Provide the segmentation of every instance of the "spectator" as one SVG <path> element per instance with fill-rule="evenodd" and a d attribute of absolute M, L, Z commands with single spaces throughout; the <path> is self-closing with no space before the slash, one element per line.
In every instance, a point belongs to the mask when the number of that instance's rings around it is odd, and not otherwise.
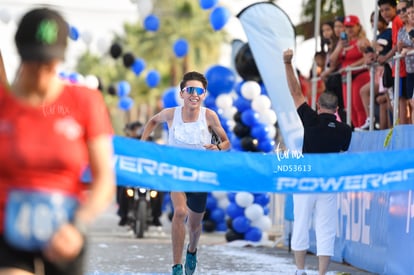
<path fill-rule="evenodd" d="M 319 264 L 319 275 L 326 275 L 330 261 L 330 257 L 334 255 L 334 245 L 337 228 L 337 194 L 293 194 L 294 220 L 292 242 L 292 248 L 294 251 L 297 270 L 295 275 L 306 275 L 305 268 L 305 263 L 306 251 L 309 247 L 309 227 L 313 217 L 315 221 L 316 245 Z M 293 50 L 286 50 L 283 55 L 289 89 L 304 127 L 303 153 L 330 153 L 344 151 L 348 149 L 351 140 L 352 130 L 347 124 L 337 121 L 335 114 L 337 110 L 337 97 L 332 93 L 327 92 L 320 95 L 317 107 L 317 111 L 313 110 L 306 102 L 294 73 L 291 62 L 293 55 Z"/>
<path fill-rule="evenodd" d="M 21 60 L 15 81 L 10 87 L 0 86 L 0 164 L 0 240 L 0 274 L 41 274 L 84 275 L 83 265 L 86 253 L 86 228 L 111 202 L 115 193 L 114 175 L 112 168 L 112 145 L 111 136 L 113 132 L 105 103 L 100 92 L 78 85 L 73 85 L 62 82 L 56 72 L 64 59 L 68 37 L 68 24 L 57 11 L 47 8 L 36 8 L 24 14 L 18 25 L 14 40 Z M 92 179 L 87 193 L 83 192 L 85 187 L 81 182 L 81 175 L 88 163 L 91 167 Z"/>
<path fill-rule="evenodd" d="M 400 1 L 399 3 L 399 7 L 397 7 L 397 0 L 378 0 L 377 4 L 378 3 L 382 17 L 386 20 L 388 24 L 392 23 L 392 49 L 385 55 L 381 55 L 377 57 L 377 61 L 381 64 L 389 61 L 398 51 L 397 42 L 398 44 L 398 32 L 404 25 L 399 15 L 397 14 L 405 13 L 407 3 Z M 399 75 L 400 73 L 399 89 L 400 101 L 393 104 L 399 104 L 399 115 L 398 119 L 400 123 L 406 121 L 406 117 L 407 113 L 405 109 L 401 111 L 401 106 L 403 106 L 404 99 L 402 97 L 403 94 L 406 94 L 406 74 L 405 63 L 404 59 L 400 59 L 400 68 Z M 393 77 L 395 77 L 395 63 L 393 63 L 392 72 Z M 398 118 L 394 118 L 395 120 Z"/>
<path fill-rule="evenodd" d="M 320 94 L 324 92 L 326 88 L 323 79 L 320 77 L 322 72 L 324 69 L 326 61 L 326 56 L 325 52 L 319 51 L 321 52 L 316 52 L 314 56 L 314 60 L 316 67 L 316 80 L 317 78 L 316 87 L 316 103 L 318 99 L 320 95 Z M 313 106 L 312 97 L 312 92 L 307 94 L 306 93 L 307 98 L 307 102 L 312 106 Z M 310 70 L 310 78 L 313 79 L 313 70 Z"/>
<path fill-rule="evenodd" d="M 344 32 L 343 22 L 343 18 L 336 18 L 335 22 L 331 22 L 329 21 L 322 24 L 322 41 L 324 41 L 322 49 L 326 52 L 325 65 L 323 72 L 321 73 L 321 77 L 325 83 L 325 87 L 327 91 L 332 92 L 338 97 L 338 114 L 342 122 L 346 120 L 346 116 L 344 106 L 342 86 L 342 80 L 341 76 L 338 72 L 340 65 L 339 61 L 336 65 L 330 63 L 330 56 L 336 47 L 339 37 L 339 32 L 337 36 L 336 32 L 340 30 Z"/>
<path fill-rule="evenodd" d="M 341 67 L 340 71 L 344 80 L 346 80 L 346 69 L 349 67 L 356 67 L 364 65 L 365 60 L 363 54 L 365 50 L 370 44 L 361 25 L 358 17 L 354 15 L 347 15 L 344 21 L 345 32 L 341 34 L 341 38 L 330 58 L 330 62 L 334 64 L 340 63 Z M 362 69 L 352 71 L 352 77 L 351 98 L 352 96 L 351 106 L 347 106 L 347 85 L 346 81 L 343 81 L 343 97 L 346 108 L 351 111 L 351 120 L 352 124 L 355 128 L 364 126 L 365 123 L 369 125 L 369 121 L 360 97 L 360 88 L 370 81 L 369 71 L 365 68 L 364 68 Z"/>
<path fill-rule="evenodd" d="M 339 40 L 341 33 L 345 32 L 345 28 L 344 21 L 345 18 L 342 16 L 336 16 L 334 20 L 334 33 L 335 35 Z"/>
<path fill-rule="evenodd" d="M 390 28 L 388 28 L 385 20 L 379 13 L 378 15 L 377 32 L 378 30 L 377 39 L 378 40 L 373 42 L 373 47 L 368 47 L 365 52 L 366 64 L 369 65 L 376 61 L 377 55 L 386 55 L 391 50 L 392 40 L 392 33 Z M 377 66 L 375 71 L 374 90 L 374 94 L 380 104 L 380 108 L 379 115 L 380 119 L 379 125 L 385 129 L 389 123 L 389 103 L 388 88 L 384 87 L 382 82 L 384 67 L 382 66 Z M 361 89 L 361 97 L 365 110 L 368 115 L 370 114 L 370 92 L 371 84 L 367 82 Z M 374 28 L 374 20 L 375 12 L 371 13 L 370 21 L 373 28 Z M 358 129 L 361 130 L 369 130 L 370 125 L 368 124 Z"/>
<path fill-rule="evenodd" d="M 414 83 L 414 55 L 407 55 L 407 53 L 414 49 L 414 44 L 409 32 L 413 30 L 412 34 L 414 34 L 414 23 L 409 18 L 409 16 L 414 18 L 414 16 L 410 15 L 413 11 L 412 6 L 412 2 L 406 2 L 400 1 L 397 5 L 397 11 L 400 11 L 399 16 L 405 25 L 399 30 L 398 35 L 398 39 L 397 48 L 398 50 L 404 58 L 403 60 L 405 64 L 406 74 L 406 89 L 402 91 L 399 101 L 400 124 L 411 124 L 411 106 L 409 102 L 413 95 Z"/>

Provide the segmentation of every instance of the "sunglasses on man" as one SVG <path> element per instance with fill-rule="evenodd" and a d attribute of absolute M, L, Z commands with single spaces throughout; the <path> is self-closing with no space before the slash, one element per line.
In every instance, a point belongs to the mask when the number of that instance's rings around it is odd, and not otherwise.
<path fill-rule="evenodd" d="M 199 95 L 205 94 L 204 93 L 207 91 L 203 88 L 199 87 L 184 87 L 182 90 L 182 91 L 192 95 L 194 94 Z"/>

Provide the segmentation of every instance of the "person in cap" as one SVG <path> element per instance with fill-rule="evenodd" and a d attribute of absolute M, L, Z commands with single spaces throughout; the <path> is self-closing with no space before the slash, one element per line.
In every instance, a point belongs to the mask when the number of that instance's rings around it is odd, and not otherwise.
<path fill-rule="evenodd" d="M 346 124 L 336 120 L 336 113 L 338 106 L 338 100 L 334 93 L 328 92 L 321 94 L 318 100 L 317 110 L 313 110 L 307 103 L 295 75 L 292 63 L 293 55 L 293 51 L 289 49 L 283 53 L 287 82 L 291 95 L 304 128 L 303 146 L 302 150 L 304 154 L 311 153 L 334 153 L 347 151 L 351 140 L 352 132 L 351 128 Z M 309 247 L 309 226 L 314 219 L 315 228 L 319 275 L 326 275 L 330 261 L 330 257 L 334 255 L 334 245 L 337 228 L 337 194 L 332 193 L 330 194 L 293 194 L 294 216 L 294 220 L 291 247 L 294 251 L 296 267 L 297 267 L 296 275 L 306 275 L 305 264 L 306 251 Z"/>
<path fill-rule="evenodd" d="M 57 11 L 47 8 L 34 8 L 23 15 L 15 35 L 15 42 L 21 61 L 16 78 L 10 87 L 0 85 L 0 168 L 0 274 L 24 274 L 79 275 L 84 274 L 83 266 L 85 254 L 86 231 L 88 226 L 111 202 L 115 193 L 114 174 L 111 167 L 112 147 L 111 136 L 113 132 L 106 106 L 99 91 L 63 82 L 58 76 L 58 66 L 64 59 L 68 37 L 68 24 Z M 85 186 L 81 181 L 81 175 L 89 163 L 93 178 L 85 193 Z"/>
<path fill-rule="evenodd" d="M 370 42 L 366 37 L 365 31 L 360 23 L 359 18 L 355 15 L 349 15 L 344 18 L 345 31 L 340 36 L 340 40 L 330 57 L 330 61 L 333 64 L 341 64 L 341 68 L 339 71 L 342 75 L 343 79 L 346 79 L 347 71 L 348 68 L 363 66 L 365 63 L 364 53 L 366 48 L 370 46 Z M 365 68 L 352 71 L 351 102 L 351 106 L 347 106 L 347 82 L 343 83 L 343 97 L 345 108 L 351 110 L 351 123 L 355 128 L 364 127 L 365 123 L 370 123 L 367 119 L 367 115 L 362 102 L 360 94 L 361 87 L 370 82 L 370 76 L 368 70 Z"/>

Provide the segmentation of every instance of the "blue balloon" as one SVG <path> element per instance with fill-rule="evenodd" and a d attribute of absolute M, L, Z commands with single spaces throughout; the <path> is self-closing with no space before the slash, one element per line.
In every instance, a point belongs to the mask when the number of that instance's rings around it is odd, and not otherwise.
<path fill-rule="evenodd" d="M 266 207 L 263 207 L 264 215 L 267 216 L 269 215 L 270 211 L 269 207 L 268 206 L 264 206 Z"/>
<path fill-rule="evenodd" d="M 240 97 L 242 97 L 241 90 L 241 88 L 246 81 L 243 80 L 235 84 L 234 89 L 235 90 L 237 95 Z"/>
<path fill-rule="evenodd" d="M 219 208 L 215 208 L 210 214 L 210 218 L 217 223 L 220 223 L 224 221 L 225 219 L 225 211 L 223 209 Z"/>
<path fill-rule="evenodd" d="M 245 233 L 250 227 L 250 220 L 244 216 L 239 216 L 235 218 L 234 218 L 232 222 L 232 229 L 238 233 Z"/>
<path fill-rule="evenodd" d="M 267 139 L 267 136 L 269 132 L 269 129 L 267 125 L 260 123 L 256 123 L 251 129 L 251 136 L 259 140 L 263 140 Z"/>
<path fill-rule="evenodd" d="M 133 99 L 127 96 L 124 96 L 119 99 L 118 105 L 119 109 L 124 110 L 122 111 L 127 111 L 131 109 L 134 103 Z"/>
<path fill-rule="evenodd" d="M 258 83 L 260 84 L 261 88 L 261 94 L 264 95 L 268 95 L 268 93 L 265 86 L 263 82 Z"/>
<path fill-rule="evenodd" d="M 258 123 L 259 115 L 257 112 L 251 109 L 247 109 L 241 113 L 241 119 L 244 125 L 252 127 Z"/>
<path fill-rule="evenodd" d="M 175 87 L 170 87 L 164 92 L 162 97 L 163 105 L 164 108 L 169 108 L 178 106 L 178 104 L 176 101 L 176 96 L 177 88 Z"/>
<path fill-rule="evenodd" d="M 257 204 L 258 204 L 264 207 L 265 206 L 270 202 L 270 198 L 269 194 L 265 193 L 254 194 L 254 203 Z"/>
<path fill-rule="evenodd" d="M 140 75 L 143 70 L 144 70 L 146 65 L 144 60 L 140 58 L 136 58 L 131 68 L 135 75 L 138 76 Z"/>
<path fill-rule="evenodd" d="M 275 147 L 276 144 L 274 140 L 267 138 L 266 139 L 260 140 L 259 141 L 257 148 L 258 149 L 263 152 L 269 153 L 270 152 L 274 151 Z"/>
<path fill-rule="evenodd" d="M 70 39 L 75 40 L 73 41 L 77 41 L 78 40 L 80 35 L 78 30 L 77 28 L 73 26 L 69 26 L 69 35 Z"/>
<path fill-rule="evenodd" d="M 251 109 L 251 101 L 247 99 L 242 96 L 239 96 L 233 103 L 233 104 L 237 109 L 240 112 L 244 112 L 246 110 Z"/>
<path fill-rule="evenodd" d="M 219 65 L 215 65 L 206 70 L 205 76 L 208 82 L 208 86 L 207 89 L 210 94 L 215 97 L 223 93 L 228 93 L 232 91 L 234 87 L 236 79 L 236 76 L 232 70 L 226 67 Z"/>
<path fill-rule="evenodd" d="M 145 30 L 155 32 L 159 29 L 160 22 L 158 17 L 152 14 L 150 15 L 148 15 L 144 20 L 144 26 Z"/>
<path fill-rule="evenodd" d="M 235 192 L 228 192 L 227 195 L 229 202 L 235 203 L 233 202 L 235 202 L 235 198 L 236 194 Z"/>
<path fill-rule="evenodd" d="M 209 95 L 208 93 L 204 100 L 204 106 L 208 108 L 211 108 L 216 107 L 216 102 L 215 104 L 216 98 L 214 96 L 209 93 Z"/>
<path fill-rule="evenodd" d="M 187 40 L 183 39 L 178 39 L 174 44 L 173 48 L 174 50 L 175 55 L 180 58 L 181 57 L 185 57 L 183 56 L 187 55 L 189 46 Z"/>
<path fill-rule="evenodd" d="M 205 10 L 209 9 L 213 7 L 217 4 L 218 0 L 200 0 L 200 7 Z"/>
<path fill-rule="evenodd" d="M 67 77 L 68 80 L 72 83 L 78 83 L 81 77 L 82 76 L 78 73 L 74 72 L 72 73 L 70 73 Z"/>
<path fill-rule="evenodd" d="M 118 82 L 118 96 L 121 97 L 125 97 L 130 94 L 131 88 L 130 84 L 126 81 L 125 80 L 123 81 Z"/>
<path fill-rule="evenodd" d="M 226 211 L 227 214 L 230 218 L 234 218 L 233 219 L 237 217 L 245 215 L 244 214 L 244 208 L 241 207 L 236 204 L 237 203 L 232 202 L 227 206 Z"/>
<path fill-rule="evenodd" d="M 206 209 L 212 210 L 216 208 L 217 206 L 217 199 L 214 197 L 209 195 L 207 198 L 206 203 Z"/>
<path fill-rule="evenodd" d="M 223 222 L 216 223 L 216 231 L 222 232 L 227 230 L 227 225 L 225 221 L 221 221 Z"/>
<path fill-rule="evenodd" d="M 261 240 L 262 236 L 262 232 L 259 228 L 253 227 L 251 227 L 245 232 L 244 239 L 248 241 L 257 242 Z"/>
<path fill-rule="evenodd" d="M 216 31 L 220 30 L 225 26 L 229 19 L 231 15 L 230 11 L 226 8 L 221 6 L 217 6 L 219 7 L 214 8 L 210 15 L 210 22 L 214 30 Z"/>
<path fill-rule="evenodd" d="M 149 87 L 153 88 L 157 86 L 159 84 L 160 80 L 160 75 L 157 70 L 152 70 L 150 71 L 149 71 L 146 77 L 146 82 Z"/>
<path fill-rule="evenodd" d="M 232 135 L 230 139 L 231 140 L 231 144 L 232 148 L 233 149 L 237 151 L 244 151 L 241 145 L 241 141 L 236 135 Z"/>

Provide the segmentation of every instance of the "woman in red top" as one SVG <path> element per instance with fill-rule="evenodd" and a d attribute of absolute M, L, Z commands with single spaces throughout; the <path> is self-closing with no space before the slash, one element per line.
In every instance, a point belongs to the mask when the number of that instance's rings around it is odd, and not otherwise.
<path fill-rule="evenodd" d="M 364 64 L 364 58 L 363 54 L 365 50 L 370 44 L 361 25 L 360 25 L 358 16 L 350 15 L 344 18 L 345 32 L 342 36 L 334 51 L 330 57 L 330 61 L 334 64 L 341 63 L 340 73 L 341 71 L 344 79 L 346 79 L 346 70 L 347 66 L 354 67 L 360 66 Z M 369 73 L 367 69 L 362 69 L 352 72 L 351 107 L 351 120 L 354 127 L 360 127 L 365 123 L 367 116 L 361 100 L 360 93 L 360 88 L 370 81 Z M 346 82 L 343 81 L 343 96 L 345 108 L 348 110 L 347 101 L 347 93 Z"/>
<path fill-rule="evenodd" d="M 60 14 L 53 10 L 45 8 L 39 8 L 26 13 L 19 24 L 15 37 L 16 46 L 22 61 L 15 82 L 9 87 L 0 86 L 0 260 L 0 274 L 35 274 L 38 268 L 44 270 L 46 274 L 83 274 L 82 265 L 84 256 L 85 240 L 84 231 L 86 226 L 109 205 L 113 197 L 115 188 L 113 171 L 111 167 L 112 147 L 111 139 L 112 129 L 104 101 L 100 93 L 83 87 L 66 84 L 57 77 L 58 66 L 63 59 L 67 44 L 68 26 Z M 93 177 L 87 196 L 82 196 L 83 185 L 80 181 L 80 176 L 89 162 Z"/>

